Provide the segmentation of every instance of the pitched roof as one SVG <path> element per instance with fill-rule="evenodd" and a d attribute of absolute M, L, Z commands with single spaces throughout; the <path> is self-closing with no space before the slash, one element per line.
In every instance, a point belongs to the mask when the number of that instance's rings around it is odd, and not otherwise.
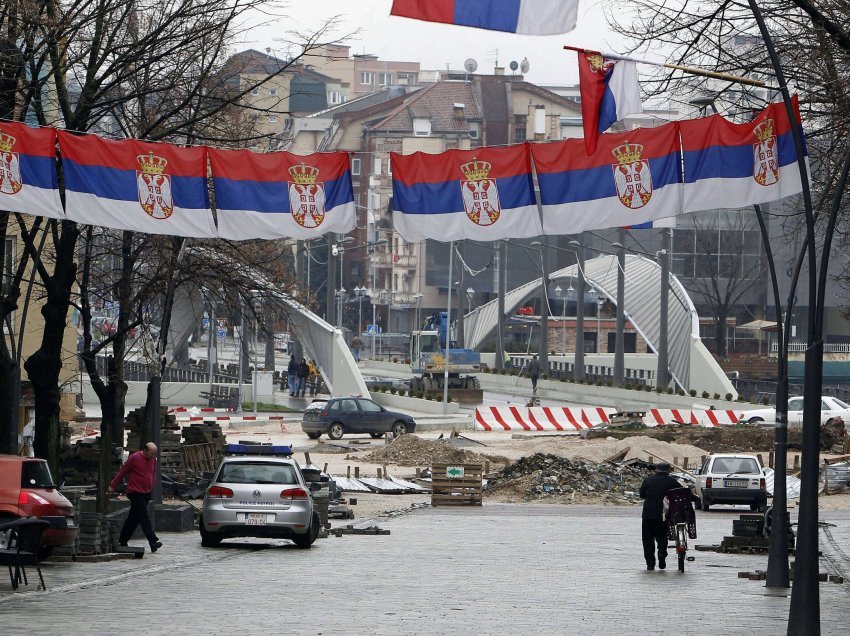
<path fill-rule="evenodd" d="M 411 94 L 381 119 L 375 122 L 370 128 L 374 131 L 413 131 L 413 118 L 430 118 L 432 132 L 463 133 L 470 131 L 468 120 L 481 119 L 482 115 L 471 84 L 460 81 L 442 81 Z M 455 116 L 454 107 L 456 103 L 464 103 L 464 117 Z"/>

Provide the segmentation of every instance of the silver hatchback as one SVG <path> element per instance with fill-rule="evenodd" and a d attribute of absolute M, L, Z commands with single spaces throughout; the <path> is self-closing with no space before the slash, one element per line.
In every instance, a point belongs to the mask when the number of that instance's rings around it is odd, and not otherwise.
<path fill-rule="evenodd" d="M 299 466 L 294 459 L 271 456 L 227 456 L 222 461 L 205 495 L 200 523 L 201 544 L 208 547 L 217 546 L 223 539 L 237 537 L 282 538 L 291 539 L 299 548 L 309 548 L 318 536 L 321 522 L 313 507 L 313 503 Z"/>

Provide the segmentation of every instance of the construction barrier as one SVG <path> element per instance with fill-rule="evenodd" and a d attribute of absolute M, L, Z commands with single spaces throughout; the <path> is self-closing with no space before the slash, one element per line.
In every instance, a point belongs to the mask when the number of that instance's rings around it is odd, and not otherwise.
<path fill-rule="evenodd" d="M 615 414 L 617 409 L 602 407 L 478 407 L 475 413 L 475 430 L 488 431 L 555 431 L 577 434 L 582 430 L 609 424 L 611 416 Z M 654 427 L 677 423 L 708 427 L 736 424 L 740 419 L 740 414 L 731 410 L 650 409 L 642 420 L 647 427 Z"/>

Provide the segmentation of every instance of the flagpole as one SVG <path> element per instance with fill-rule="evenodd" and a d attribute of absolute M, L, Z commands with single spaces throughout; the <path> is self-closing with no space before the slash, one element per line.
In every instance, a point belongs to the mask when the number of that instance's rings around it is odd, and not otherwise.
<path fill-rule="evenodd" d="M 451 304 L 453 281 L 453 263 L 454 241 L 451 241 L 450 246 L 449 273 L 447 299 L 447 316 L 445 328 L 446 337 L 445 348 L 444 373 L 444 380 L 443 403 L 444 414 L 448 414 L 448 395 L 449 373 L 449 353 L 451 341 Z"/>
<path fill-rule="evenodd" d="M 770 88 L 765 82 L 725 73 L 716 72 L 688 66 L 658 62 L 610 53 L 604 53 L 583 48 L 564 45 L 563 49 L 584 53 L 598 54 L 607 59 L 623 61 L 629 61 L 637 63 L 663 67 L 675 70 L 680 70 L 686 73 L 748 85 L 763 88 Z"/>

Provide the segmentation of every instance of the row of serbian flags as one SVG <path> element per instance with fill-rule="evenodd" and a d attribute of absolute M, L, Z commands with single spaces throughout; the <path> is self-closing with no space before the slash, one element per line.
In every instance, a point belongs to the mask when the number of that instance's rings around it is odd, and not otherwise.
<path fill-rule="evenodd" d="M 782 104 L 771 104 L 750 123 L 734 124 L 717 115 L 621 133 L 600 135 L 595 153 L 587 154 L 583 139 L 405 155 L 391 153 L 394 226 L 407 241 L 476 239 L 489 240 L 578 233 L 586 230 L 639 225 L 684 213 L 717 208 L 737 208 L 776 200 L 802 191 L 789 119 Z M 318 153 L 302 156 L 285 152 L 267 153 L 169 145 L 135 140 L 109 140 L 93 135 L 76 135 L 60 130 L 0 122 L 0 210 L 71 220 L 83 224 L 155 234 L 236 240 L 289 238 L 310 239 L 329 232 L 348 233 L 357 223 L 348 152 Z M 60 197 L 57 156 L 62 162 L 64 203 Z"/>

